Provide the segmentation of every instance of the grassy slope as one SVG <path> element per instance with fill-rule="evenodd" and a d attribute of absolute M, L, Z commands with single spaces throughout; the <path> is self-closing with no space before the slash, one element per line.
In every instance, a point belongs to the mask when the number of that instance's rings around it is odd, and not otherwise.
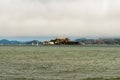
<path fill-rule="evenodd" d="M 21 47 L 17 47 L 3 46 L 5 47 L 0 47 L 0 80 L 120 80 L 120 48 L 118 47 L 26 47 L 28 46 Z"/>

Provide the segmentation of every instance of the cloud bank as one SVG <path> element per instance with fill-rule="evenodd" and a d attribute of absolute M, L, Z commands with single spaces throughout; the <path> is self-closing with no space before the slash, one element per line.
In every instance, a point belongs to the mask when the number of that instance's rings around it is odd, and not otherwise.
<path fill-rule="evenodd" d="M 120 36 L 119 32 L 120 28 L 120 5 L 120 0 L 0 0 L 0 36 L 79 36 L 83 37 L 90 36 L 96 36 L 101 37 L 105 36 L 112 37 L 118 37 Z"/>

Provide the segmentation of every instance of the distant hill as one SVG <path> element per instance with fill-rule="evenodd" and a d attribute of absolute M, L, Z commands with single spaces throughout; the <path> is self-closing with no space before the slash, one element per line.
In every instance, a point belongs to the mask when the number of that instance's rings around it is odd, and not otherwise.
<path fill-rule="evenodd" d="M 21 44 L 23 42 L 15 41 L 10 41 L 6 39 L 2 39 L 1 41 L 0 39 L 0 44 Z"/>
<path fill-rule="evenodd" d="M 105 38 L 93 39 L 79 38 L 76 39 L 72 41 L 73 40 L 66 42 L 69 44 L 74 44 L 72 43 L 76 44 L 78 43 L 81 44 L 85 44 L 83 45 L 88 44 L 106 44 L 110 45 L 108 44 L 115 45 L 120 45 L 120 38 Z M 12 45 L 17 44 L 30 45 L 44 44 L 43 43 L 43 42 L 37 40 L 25 41 L 25 42 L 14 40 L 1 39 L 0 41 L 0 45 L 9 45 L 10 43 L 10 45 L 14 44 Z M 63 42 L 60 42 L 64 44 L 65 44 L 64 40 Z M 54 40 L 50 40 L 53 41 L 54 43 Z"/>
<path fill-rule="evenodd" d="M 120 45 L 120 38 L 105 38 L 93 39 L 79 38 L 74 41 L 76 41 L 81 43 L 90 44 L 112 44 L 112 45 L 116 44 Z"/>
<path fill-rule="evenodd" d="M 1 45 L 12 44 L 27 44 L 27 45 L 38 42 L 40 44 L 41 44 L 43 43 L 37 40 L 27 41 L 23 42 L 14 40 L 15 41 L 11 41 L 6 39 L 2 39 L 1 41 L 0 39 L 0 43 Z"/>

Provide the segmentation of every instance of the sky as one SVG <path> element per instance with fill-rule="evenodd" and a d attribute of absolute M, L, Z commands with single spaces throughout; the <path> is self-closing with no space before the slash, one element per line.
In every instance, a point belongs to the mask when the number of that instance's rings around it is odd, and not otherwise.
<path fill-rule="evenodd" d="M 88 37 L 120 37 L 120 21 L 120 0 L 0 0 L 0 37 L 16 37 L 35 36 L 69 36 Z"/>

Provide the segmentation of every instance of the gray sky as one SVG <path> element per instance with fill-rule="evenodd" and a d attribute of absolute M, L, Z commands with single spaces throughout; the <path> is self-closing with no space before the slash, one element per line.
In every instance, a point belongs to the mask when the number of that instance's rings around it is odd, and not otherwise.
<path fill-rule="evenodd" d="M 120 0 L 0 0 L 0 36 L 46 36 L 77 36 L 84 37 L 89 36 L 96 37 L 120 37 L 120 21 Z"/>

